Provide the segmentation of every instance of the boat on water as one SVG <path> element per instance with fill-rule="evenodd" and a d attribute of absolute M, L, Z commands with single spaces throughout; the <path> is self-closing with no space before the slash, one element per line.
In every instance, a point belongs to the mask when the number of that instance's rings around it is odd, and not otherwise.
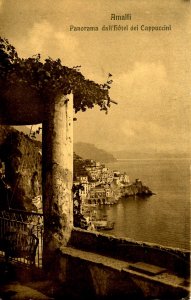
<path fill-rule="evenodd" d="M 115 223 L 111 221 L 105 220 L 94 220 L 92 221 L 91 222 L 93 226 L 94 226 L 95 230 L 110 230 L 114 229 L 114 225 Z"/>
<path fill-rule="evenodd" d="M 84 217 L 87 223 L 87 230 L 97 231 L 106 230 L 110 230 L 114 229 L 115 222 L 111 221 L 108 221 L 107 216 L 108 215 L 104 214 L 99 215 L 98 211 L 95 209 L 88 209 L 86 208 L 83 212 Z"/>

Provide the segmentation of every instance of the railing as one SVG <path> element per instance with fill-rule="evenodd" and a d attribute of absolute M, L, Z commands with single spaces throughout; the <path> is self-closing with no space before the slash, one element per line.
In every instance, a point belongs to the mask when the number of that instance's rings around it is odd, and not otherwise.
<path fill-rule="evenodd" d="M 32 233 L 38 238 L 39 242 L 36 252 L 35 262 L 35 266 L 41 268 L 42 266 L 42 262 L 43 240 L 43 214 L 23 211 L 17 210 L 11 210 L 13 209 L 6 211 L 0 211 L 0 255 L 4 257 L 5 254 L 3 250 L 3 239 L 6 233 L 12 230 L 19 231 L 23 231 Z M 16 261 L 16 262 L 29 265 L 29 261 L 27 259 L 20 257 L 15 257 L 17 258 L 12 258 L 12 260 Z"/>

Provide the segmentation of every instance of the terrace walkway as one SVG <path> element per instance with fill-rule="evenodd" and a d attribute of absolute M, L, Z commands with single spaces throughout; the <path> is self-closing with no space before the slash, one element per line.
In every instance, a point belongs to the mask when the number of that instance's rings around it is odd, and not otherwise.
<path fill-rule="evenodd" d="M 41 269 L 36 267 L 32 268 L 24 264 L 19 264 L 18 261 L 12 261 L 7 265 L 5 262 L 4 257 L 0 256 L 0 300 L 19 299 L 17 300 L 27 299 L 35 300 L 36 299 L 43 300 L 55 299 L 51 296 L 54 290 L 54 284 L 48 280 L 46 276 Z"/>
<path fill-rule="evenodd" d="M 133 279 L 134 283 L 139 285 L 143 284 L 145 291 L 152 288 L 154 292 L 152 297 L 135 292 L 129 296 L 124 294 L 120 295 L 120 299 L 139 300 L 147 299 L 151 300 L 187 300 L 188 299 L 189 288 L 188 281 L 181 277 L 174 274 L 163 268 L 147 264 L 134 264 L 101 255 L 80 250 L 68 247 L 63 247 L 62 250 L 64 256 L 68 258 L 76 260 L 77 259 L 81 266 L 84 264 L 90 264 L 93 268 L 97 269 L 97 278 L 93 276 L 97 288 L 101 294 L 103 289 L 105 290 L 110 288 L 111 280 L 103 275 L 108 272 L 108 270 L 119 277 L 119 281 L 116 285 L 122 284 L 128 291 L 129 282 L 129 278 Z M 58 282 L 48 279 L 40 268 L 31 269 L 15 263 L 10 264 L 8 270 L 6 267 L 3 260 L 1 258 L 0 265 L 0 299 L 4 300 L 13 299 L 24 300 L 28 299 L 32 300 L 71 299 L 82 299 L 78 291 L 78 283 L 74 284 L 73 286 L 62 283 L 62 287 Z M 169 295 L 167 299 L 165 295 L 164 297 L 160 298 L 154 295 L 158 288 L 166 290 L 170 289 L 172 294 L 174 296 Z M 92 294 L 90 299 L 119 299 L 116 294 L 98 297 Z M 89 294 L 84 293 L 83 299 L 88 299 Z M 115 285 L 115 283 L 112 278 L 112 285 Z M 108 279 L 102 284 L 106 277 Z"/>
<path fill-rule="evenodd" d="M 14 261 L 9 265 L 9 269 L 6 268 L 4 261 L 1 256 L 0 261 L 0 300 L 54 300 L 65 299 L 63 300 L 71 299 L 69 300 L 77 299 L 71 292 L 68 287 L 63 284 L 62 286 L 56 282 L 47 278 L 46 274 L 41 270 L 43 269 L 36 268 L 32 270 L 30 268 L 26 268 L 26 265 L 19 265 L 18 262 Z"/>

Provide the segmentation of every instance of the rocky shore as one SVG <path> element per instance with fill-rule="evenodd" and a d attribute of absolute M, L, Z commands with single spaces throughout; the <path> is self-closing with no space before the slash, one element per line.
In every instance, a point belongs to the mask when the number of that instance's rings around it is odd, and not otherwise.
<path fill-rule="evenodd" d="M 137 179 L 136 178 L 135 182 L 127 184 L 125 184 L 121 187 L 120 188 L 121 197 L 137 196 L 146 197 L 150 196 L 154 194 L 148 187 L 142 184 L 141 180 Z"/>

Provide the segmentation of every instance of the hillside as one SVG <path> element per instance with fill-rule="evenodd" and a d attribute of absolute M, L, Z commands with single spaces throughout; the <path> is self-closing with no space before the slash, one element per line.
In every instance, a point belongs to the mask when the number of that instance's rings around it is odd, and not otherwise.
<path fill-rule="evenodd" d="M 107 162 L 111 162 L 116 161 L 116 158 L 111 154 L 101 149 L 95 148 L 97 147 L 93 144 L 78 142 L 79 143 L 74 143 L 74 149 L 75 153 L 76 153 L 84 159 L 93 159 L 93 160 L 106 163 Z"/>
<path fill-rule="evenodd" d="M 40 149 L 41 143 L 31 139 L 25 133 L 20 132 L 9 126 L 0 126 L 0 172 L 2 175 L 5 171 L 5 179 L 1 175 L 0 187 L 0 191 L 1 199 L 0 208 L 5 209 L 9 207 L 14 208 L 20 209 L 33 210 L 34 206 L 31 199 L 42 194 L 41 187 L 41 147 Z"/>

